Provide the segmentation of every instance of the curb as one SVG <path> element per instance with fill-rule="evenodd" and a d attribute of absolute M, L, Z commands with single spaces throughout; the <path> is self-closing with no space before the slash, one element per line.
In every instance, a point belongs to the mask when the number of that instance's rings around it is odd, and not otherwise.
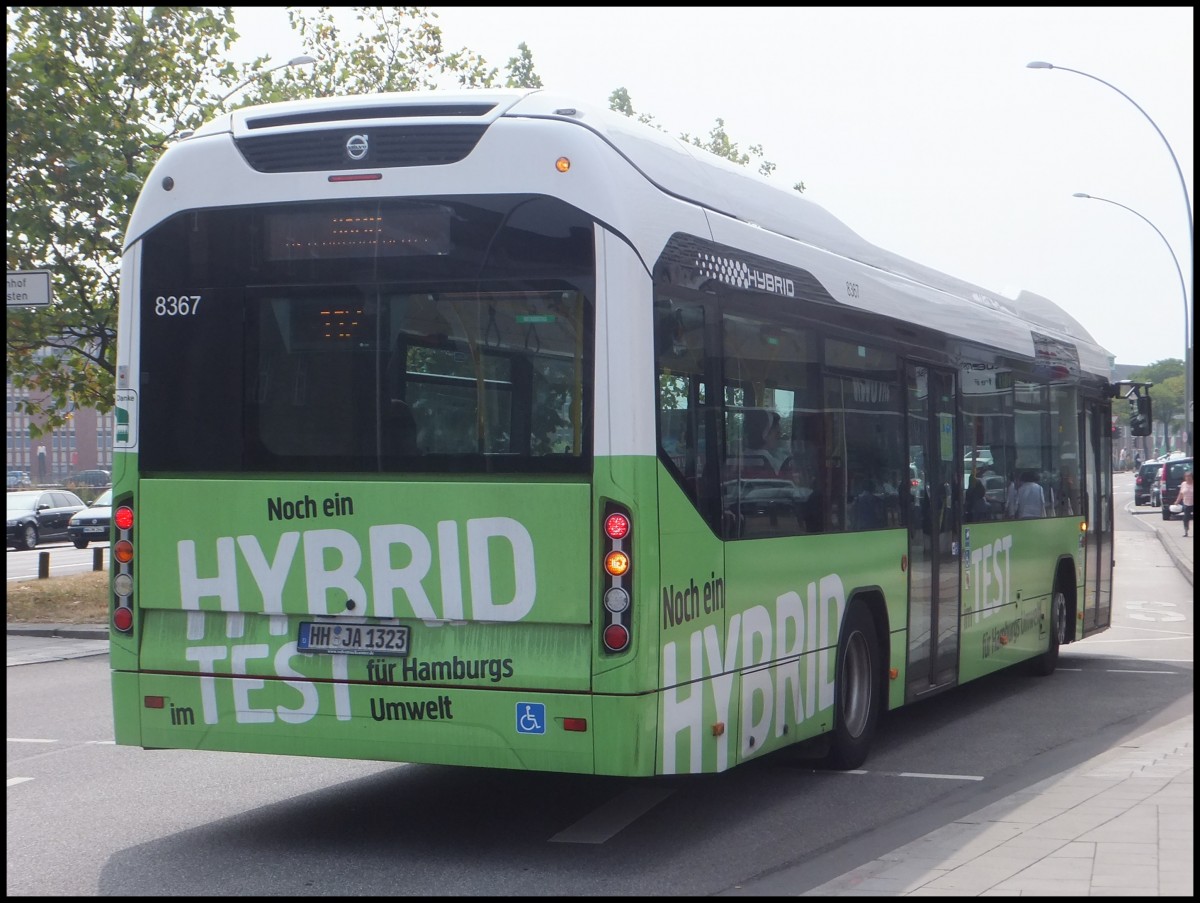
<path fill-rule="evenodd" d="M 1179 551 L 1175 544 L 1165 534 L 1164 530 L 1156 525 L 1153 528 L 1161 544 L 1179 571 L 1187 580 L 1189 584 L 1194 586 L 1193 577 L 1193 562 Z"/>
<path fill-rule="evenodd" d="M 73 625 L 22 623 L 18 624 L 8 623 L 7 628 L 7 635 L 80 639 L 109 639 L 109 634 L 107 627 L 101 624 L 87 624 Z"/>

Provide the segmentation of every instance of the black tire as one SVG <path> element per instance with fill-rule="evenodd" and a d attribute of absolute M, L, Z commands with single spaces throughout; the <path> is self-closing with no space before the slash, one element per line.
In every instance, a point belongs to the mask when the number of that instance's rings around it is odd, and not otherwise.
<path fill-rule="evenodd" d="M 37 547 L 38 541 L 38 532 L 35 524 L 29 523 L 21 526 L 20 531 L 20 547 L 26 550 L 31 550 Z"/>
<path fill-rule="evenodd" d="M 1050 622 L 1050 644 L 1047 651 L 1030 661 L 1030 672 L 1035 676 L 1044 677 L 1053 674 L 1057 665 L 1060 647 L 1066 640 L 1068 614 L 1065 594 L 1056 583 L 1051 599 Z"/>
<path fill-rule="evenodd" d="M 86 549 L 89 544 L 89 539 L 73 539 L 74 546 L 78 549 Z"/>
<path fill-rule="evenodd" d="M 1172 515 L 1167 505 L 1163 505 L 1161 509 L 1162 515 L 1163 520 L 1168 521 L 1172 520 Z"/>
<path fill-rule="evenodd" d="M 884 704 L 883 680 L 883 659 L 874 621 L 864 604 L 852 604 L 843 623 L 837 656 L 835 683 L 834 727 L 829 737 L 830 745 L 822 764 L 830 769 L 847 770 L 860 767 L 866 759 L 874 740 Z"/>

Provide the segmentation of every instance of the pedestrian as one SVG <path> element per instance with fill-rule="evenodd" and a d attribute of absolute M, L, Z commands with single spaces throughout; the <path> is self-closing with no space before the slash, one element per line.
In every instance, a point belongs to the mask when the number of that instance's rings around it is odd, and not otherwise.
<path fill-rule="evenodd" d="M 1038 472 L 1030 470 L 1022 475 L 1021 482 L 1016 495 L 1016 518 L 1022 519 L 1040 518 L 1046 516 L 1046 505 L 1044 491 L 1040 483 L 1040 478 Z"/>
<path fill-rule="evenodd" d="M 1183 477 L 1175 503 L 1182 506 L 1183 534 L 1186 538 L 1189 534 L 1189 527 L 1192 516 L 1194 501 L 1194 480 L 1193 473 L 1189 470 Z"/>
<path fill-rule="evenodd" d="M 742 467 L 744 473 L 755 470 L 760 471 L 762 476 L 789 476 L 791 457 L 787 450 L 781 446 L 781 417 L 777 412 L 759 408 L 747 410 L 745 421 L 745 444 L 748 451 Z"/>

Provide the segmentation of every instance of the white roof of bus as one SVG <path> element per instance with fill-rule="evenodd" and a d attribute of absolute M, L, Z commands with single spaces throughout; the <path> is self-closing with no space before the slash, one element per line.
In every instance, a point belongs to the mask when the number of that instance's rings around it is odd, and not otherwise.
<path fill-rule="evenodd" d="M 1107 374 L 1107 355 L 1082 325 L 1051 300 L 1024 290 L 1013 299 L 902 257 L 871 244 L 821 206 L 771 182 L 756 173 L 619 113 L 539 90 L 462 90 L 427 92 L 407 92 L 323 98 L 241 108 L 216 119 L 197 130 L 196 136 L 225 131 L 238 137 L 251 133 L 251 123 L 297 115 L 317 114 L 324 110 L 361 110 L 369 123 L 371 107 L 439 105 L 438 121 L 486 124 L 503 117 L 547 118 L 573 122 L 594 131 L 662 190 L 711 210 L 946 293 L 994 311 L 1003 311 L 1040 330 L 1047 330 L 1087 348 L 1085 369 Z M 486 112 L 456 116 L 446 110 L 456 104 L 493 107 Z M 345 117 L 319 124 L 311 115 L 301 128 L 340 126 Z"/>

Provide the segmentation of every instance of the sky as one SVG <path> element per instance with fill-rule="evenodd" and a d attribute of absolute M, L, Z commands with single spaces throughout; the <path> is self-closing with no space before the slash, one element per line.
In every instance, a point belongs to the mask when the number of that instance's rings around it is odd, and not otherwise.
<path fill-rule="evenodd" d="M 670 133 L 706 136 L 719 117 L 743 151 L 756 144 L 777 168 L 771 179 L 783 188 L 803 180 L 806 198 L 821 205 L 869 242 L 1012 298 L 1023 289 L 1048 297 L 1077 319 L 1121 364 L 1140 365 L 1186 354 L 1192 279 L 1194 9 L 1190 7 L 797 7 L 433 7 L 447 50 L 470 48 L 501 69 L 524 41 L 547 91 L 606 107 L 611 91 L 625 87 L 637 112 L 649 114 Z M 307 50 L 288 26 L 284 7 L 233 7 L 240 38 L 231 57 L 241 63 L 263 54 L 280 63 Z M 1084 73 L 1026 68 L 1035 59 Z"/>

